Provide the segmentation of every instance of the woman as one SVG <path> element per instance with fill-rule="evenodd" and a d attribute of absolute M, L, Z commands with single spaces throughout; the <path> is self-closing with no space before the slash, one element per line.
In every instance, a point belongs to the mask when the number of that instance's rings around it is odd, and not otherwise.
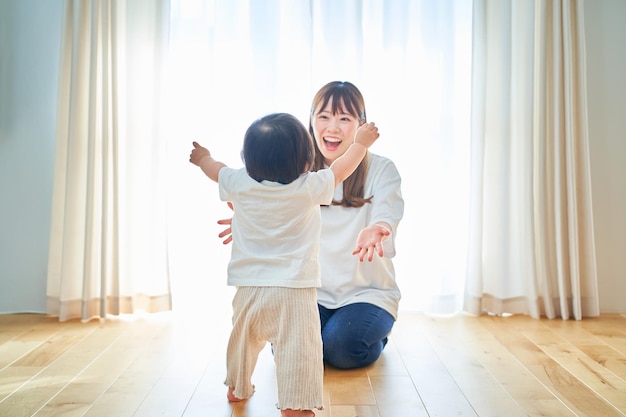
<path fill-rule="evenodd" d="M 319 258 L 321 266 L 321 286 L 318 290 L 318 307 L 321 321 L 324 361 L 334 367 L 344 369 L 365 367 L 375 362 L 382 352 L 397 317 L 400 294 L 391 257 L 395 256 L 395 235 L 404 210 L 404 204 L 401 192 L 401 178 L 393 162 L 387 158 L 368 152 L 356 171 L 336 188 L 332 204 L 321 208 L 322 224 Z M 346 151 L 354 139 L 356 130 L 367 121 L 363 96 L 355 85 L 336 81 L 327 84 L 318 91 L 313 100 L 309 128 L 316 144 L 316 155 L 313 170 L 318 170 L 328 166 Z M 220 233 L 220 237 L 226 237 L 225 243 L 230 242 L 230 228 Z M 217 221 L 221 224 L 230 224 L 230 219 Z"/>

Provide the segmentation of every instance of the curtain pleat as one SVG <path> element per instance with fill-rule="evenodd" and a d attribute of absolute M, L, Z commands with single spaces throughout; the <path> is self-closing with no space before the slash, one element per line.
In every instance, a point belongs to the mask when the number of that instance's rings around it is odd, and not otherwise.
<path fill-rule="evenodd" d="M 472 120 L 471 221 L 465 304 L 465 310 L 472 313 L 515 314 L 579 319 L 599 314 L 591 200 L 586 102 L 584 37 L 581 4 L 574 0 L 524 2 L 477 0 L 474 4 L 473 116 Z M 496 39 L 511 39 L 510 47 L 503 48 Z M 494 109 L 511 109 L 508 113 Z M 510 26 L 501 24 L 513 20 Z"/>
<path fill-rule="evenodd" d="M 548 317 L 560 316 L 565 319 L 571 317 L 578 319 L 599 314 L 591 200 L 591 186 L 589 160 L 589 142 L 587 126 L 584 37 L 582 7 L 577 1 L 536 2 L 537 25 L 541 27 L 546 44 L 543 55 L 538 55 L 534 73 L 537 78 L 545 77 L 544 88 L 539 88 L 535 104 L 537 109 L 536 116 L 541 122 L 535 140 L 539 157 L 545 157 L 546 172 L 537 172 L 538 181 L 547 185 L 536 196 L 536 210 L 541 216 L 540 206 L 547 207 L 551 210 L 544 213 L 545 218 L 543 227 L 536 229 L 536 242 L 538 246 L 543 242 L 554 242 L 544 249 L 548 255 L 537 265 L 537 269 L 543 271 L 544 289 L 543 306 Z"/>
<path fill-rule="evenodd" d="M 128 262 L 133 263 L 132 254 L 128 249 L 124 259 L 119 255 L 133 234 L 132 222 L 127 220 L 122 227 L 121 219 L 129 216 L 122 213 L 128 206 L 128 187 L 123 193 L 120 184 L 120 170 L 124 168 L 124 160 L 120 154 L 120 147 L 131 141 L 124 122 L 126 91 L 125 43 L 129 40 L 125 37 L 126 14 L 125 2 L 67 0 L 66 6 L 59 92 L 57 142 L 47 288 L 47 311 L 61 320 L 76 318 L 88 320 L 94 317 L 104 318 L 108 314 L 132 313 L 138 310 L 155 311 L 167 310 L 171 308 L 167 270 L 160 273 L 164 277 L 160 286 L 148 282 L 155 277 L 140 277 L 128 273 Z M 158 254 L 162 259 L 167 257 L 166 250 Z M 151 184 L 142 184 L 150 189 Z"/>

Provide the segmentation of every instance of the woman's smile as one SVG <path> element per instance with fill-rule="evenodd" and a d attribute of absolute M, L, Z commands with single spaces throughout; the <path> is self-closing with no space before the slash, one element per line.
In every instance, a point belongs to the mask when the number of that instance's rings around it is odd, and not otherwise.
<path fill-rule="evenodd" d="M 326 136 L 324 139 L 324 146 L 327 150 L 332 151 L 336 151 L 339 146 L 341 145 L 342 141 L 342 139 L 335 137 Z"/>
<path fill-rule="evenodd" d="M 324 157 L 326 163 L 329 165 L 337 158 L 343 154 L 354 140 L 355 135 L 360 123 L 358 119 L 347 111 L 342 104 L 333 114 L 333 104 L 331 99 L 324 108 L 318 108 L 312 116 L 311 124 L 313 128 L 315 140 L 317 141 L 318 148 Z"/>

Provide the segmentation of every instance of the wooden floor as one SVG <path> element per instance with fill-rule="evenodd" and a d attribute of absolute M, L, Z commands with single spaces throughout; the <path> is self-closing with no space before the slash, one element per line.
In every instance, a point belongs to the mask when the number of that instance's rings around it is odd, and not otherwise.
<path fill-rule="evenodd" d="M 534 320 L 520 315 L 506 318 L 486 316 L 429 317 L 422 315 L 403 314 L 399 319 L 383 356 L 374 366 L 362 370 L 342 371 L 327 368 L 325 372 L 325 409 L 316 413 L 320 417 L 362 417 L 481 416 L 506 417 L 529 416 L 626 416 L 626 315 L 609 315 L 580 321 Z M 114 417 L 132 416 L 277 417 L 274 366 L 269 348 L 262 352 L 253 380 L 257 390 L 251 400 L 234 405 L 227 403 L 223 384 L 225 347 L 228 335 L 228 316 L 204 319 L 177 316 L 172 312 L 81 323 L 77 321 L 61 323 L 54 318 L 38 315 L 0 315 L 0 417 L 40 416 L 91 416 Z"/>

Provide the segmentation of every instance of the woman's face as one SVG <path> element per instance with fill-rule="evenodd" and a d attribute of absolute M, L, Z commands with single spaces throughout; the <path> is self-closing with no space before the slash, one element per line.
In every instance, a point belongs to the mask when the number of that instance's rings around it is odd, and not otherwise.
<path fill-rule="evenodd" d="M 311 124 L 313 128 L 314 137 L 318 148 L 324 157 L 326 165 L 329 165 L 337 158 L 343 154 L 354 141 L 356 131 L 360 125 L 358 118 L 350 114 L 346 111 L 344 106 L 340 106 L 340 111 L 336 114 L 332 114 L 332 98 L 323 109 L 317 107 L 312 117 Z"/>

